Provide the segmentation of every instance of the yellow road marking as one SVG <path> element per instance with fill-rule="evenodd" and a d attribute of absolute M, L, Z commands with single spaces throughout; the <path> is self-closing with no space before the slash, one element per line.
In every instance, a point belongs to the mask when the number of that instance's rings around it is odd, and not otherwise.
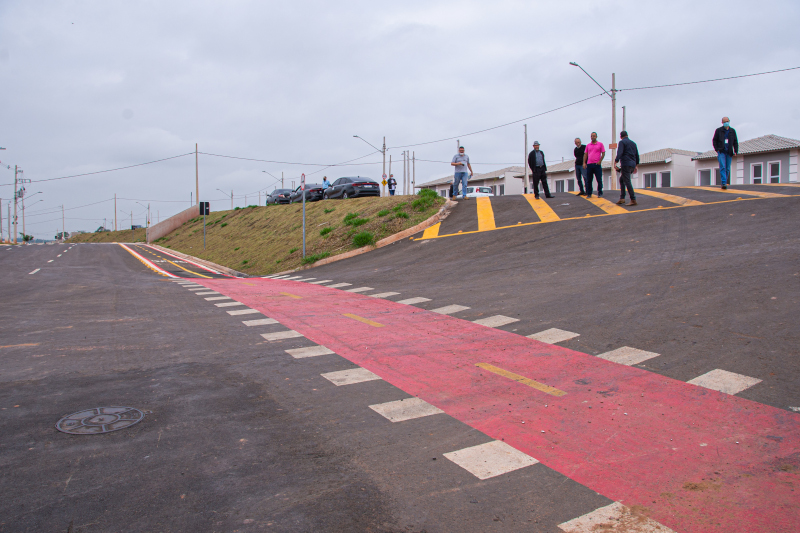
<path fill-rule="evenodd" d="M 376 327 L 383 327 L 384 325 L 368 319 L 352 314 L 348 313 L 344 313 L 344 316 L 348 317 L 366 324 Z"/>
<path fill-rule="evenodd" d="M 551 395 L 559 397 L 566 395 L 566 392 L 514 373 L 497 367 L 487 363 L 477 363 L 476 366 L 531 387 Z"/>
<path fill-rule="evenodd" d="M 552 222 L 560 220 L 560 218 L 544 200 L 539 199 L 537 200 L 533 194 L 524 194 L 524 196 L 536 213 L 542 222 Z"/>
<path fill-rule="evenodd" d="M 609 214 L 620 214 L 631 213 L 622 207 L 621 206 L 599 197 L 593 196 L 593 197 L 585 199 L 599 208 L 605 212 Z M 578 194 L 576 192 L 572 194 Z"/>
<path fill-rule="evenodd" d="M 301 299 L 302 297 L 290 293 L 282 292 L 279 294 L 295 299 Z"/>
<path fill-rule="evenodd" d="M 255 286 L 255 284 L 250 283 L 246 282 L 241 283 L 244 285 Z"/>
<path fill-rule="evenodd" d="M 33 346 L 37 346 L 40 344 L 38 343 L 28 343 L 26 344 L 8 345 L 4 346 L 0 346 L 0 348 L 9 348 L 18 347 Z"/>
<path fill-rule="evenodd" d="M 479 231 L 488 231 L 496 229 L 495 221 L 493 211 L 489 197 L 477 197 L 476 200 L 478 223 Z"/>
<path fill-rule="evenodd" d="M 635 189 L 636 194 L 641 194 L 654 197 L 673 203 L 684 206 L 689 206 L 704 205 L 704 203 L 686 198 L 669 194 L 658 192 L 648 189 Z"/>
<path fill-rule="evenodd" d="M 725 193 L 736 194 L 750 196 L 754 196 L 762 198 L 771 198 L 788 197 L 789 195 L 774 193 L 755 191 L 745 191 L 738 189 L 731 189 L 723 190 L 720 188 L 700 186 L 694 186 L 689 188 Z"/>
<path fill-rule="evenodd" d="M 167 275 L 162 272 L 156 269 L 140 256 L 130 249 L 121 243 L 115 243 L 122 247 L 141 262 L 148 268 L 152 270 L 160 275 Z"/>
<path fill-rule="evenodd" d="M 423 234 L 422 239 L 434 238 L 438 236 L 441 223 L 436 223 L 436 224 L 424 230 Z"/>
<path fill-rule="evenodd" d="M 203 275 L 185 268 L 177 264 L 172 261 L 164 259 L 168 262 L 181 269 L 185 271 L 206 279 L 212 279 L 210 278 L 212 277 Z"/>

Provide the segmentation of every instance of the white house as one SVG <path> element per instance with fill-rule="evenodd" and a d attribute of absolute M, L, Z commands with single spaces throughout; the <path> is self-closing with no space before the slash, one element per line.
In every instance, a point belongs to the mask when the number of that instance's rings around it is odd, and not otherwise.
<path fill-rule="evenodd" d="M 523 190 L 522 183 L 518 180 L 513 179 L 515 174 L 519 174 L 523 172 L 523 167 L 512 166 L 491 172 L 480 174 L 474 174 L 468 181 L 468 186 L 486 186 L 491 187 L 495 195 L 499 196 L 513 194 L 522 194 Z M 454 177 L 451 175 L 418 185 L 416 188 L 421 189 L 425 188 L 435 190 L 442 196 L 448 197 L 450 186 L 453 182 Z"/>
<path fill-rule="evenodd" d="M 768 135 L 739 142 L 739 154 L 732 160 L 731 171 L 731 183 L 738 184 L 787 183 L 798 181 L 798 153 L 800 149 L 800 141 L 775 135 Z M 716 151 L 710 150 L 694 157 L 695 167 L 695 176 L 694 185 L 703 186 L 720 185 L 719 167 Z"/>

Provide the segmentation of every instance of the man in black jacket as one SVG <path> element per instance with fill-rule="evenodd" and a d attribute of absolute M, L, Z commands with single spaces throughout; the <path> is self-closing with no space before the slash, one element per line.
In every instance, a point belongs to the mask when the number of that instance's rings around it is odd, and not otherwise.
<path fill-rule="evenodd" d="M 530 152 L 528 158 L 528 166 L 530 167 L 532 175 L 532 187 L 535 195 L 535 199 L 539 199 L 539 182 L 541 182 L 546 198 L 553 198 L 550 193 L 546 173 L 547 170 L 544 153 L 539 150 L 540 144 L 536 140 L 533 145 L 533 151 Z"/>
<path fill-rule="evenodd" d="M 730 127 L 730 119 L 727 117 L 722 117 L 722 126 L 716 129 L 712 141 L 714 150 L 717 151 L 720 170 L 721 186 L 723 190 L 727 190 L 727 185 L 731 180 L 730 172 L 732 157 L 737 155 L 739 150 L 736 130 Z"/>
<path fill-rule="evenodd" d="M 614 164 L 619 163 L 618 170 L 621 170 L 619 181 L 621 196 L 617 204 L 624 204 L 628 206 L 636 206 L 637 204 L 631 181 L 631 174 L 636 173 L 640 159 L 636 143 L 629 139 L 627 132 L 623 130 L 620 133 L 620 141 Z M 630 203 L 625 204 L 626 187 L 630 197 Z"/>
<path fill-rule="evenodd" d="M 574 142 L 576 146 L 574 150 L 575 162 L 575 171 L 580 191 L 578 196 L 585 196 L 584 183 L 586 179 L 586 169 L 584 166 L 584 156 L 586 148 L 582 143 L 580 138 L 576 138 Z"/>

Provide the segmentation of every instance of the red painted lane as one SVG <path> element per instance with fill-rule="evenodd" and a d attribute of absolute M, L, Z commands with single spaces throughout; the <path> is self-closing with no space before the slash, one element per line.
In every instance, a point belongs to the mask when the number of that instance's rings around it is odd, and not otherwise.
<path fill-rule="evenodd" d="M 252 278 L 245 280 L 195 280 L 254 308 L 413 395 L 417 396 L 493 438 L 501 439 L 559 472 L 616 501 L 645 508 L 651 518 L 679 532 L 795 532 L 800 530 L 800 415 L 660 376 L 644 370 L 612 363 L 593 356 L 401 304 L 298 282 Z M 565 391 L 565 396 L 555 397 L 474 366 L 482 361 Z M 379 329 L 344 316 L 348 312 L 385 325 Z M 280 293 L 302 296 L 298 300 Z"/>

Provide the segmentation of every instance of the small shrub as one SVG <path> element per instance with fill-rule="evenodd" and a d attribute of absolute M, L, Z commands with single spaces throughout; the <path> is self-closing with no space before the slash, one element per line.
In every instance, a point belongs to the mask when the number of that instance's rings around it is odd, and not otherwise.
<path fill-rule="evenodd" d="M 328 257 L 332 254 L 329 252 L 323 252 L 321 253 L 309 255 L 302 259 L 302 264 L 310 264 Z"/>
<path fill-rule="evenodd" d="M 358 218 L 359 214 L 357 213 L 348 213 L 344 218 L 343 220 L 344 224 L 348 225 L 350 221 Z"/>
<path fill-rule="evenodd" d="M 290 249 L 289 254 L 293 254 L 294 252 L 298 251 L 299 248 L 295 247 L 295 248 Z"/>
<path fill-rule="evenodd" d="M 236 247 L 235 249 L 234 247 L 234 251 L 236 251 L 240 249 L 240 247 Z"/>
<path fill-rule="evenodd" d="M 416 195 L 419 197 L 412 202 L 412 208 L 413 208 L 419 211 L 424 211 L 432 207 L 440 196 L 434 191 L 430 189 L 423 189 Z"/>
<path fill-rule="evenodd" d="M 280 260 L 276 260 L 276 264 L 282 263 L 280 262 L 283 260 L 278 259 Z"/>
<path fill-rule="evenodd" d="M 325 214 L 328 214 L 336 210 L 334 209 L 336 208 L 329 208 L 331 209 L 325 208 L 324 211 Z"/>
<path fill-rule="evenodd" d="M 382 217 L 383 217 L 389 214 L 391 212 L 388 210 L 382 210 L 377 213 L 377 216 Z"/>
<path fill-rule="evenodd" d="M 242 209 L 241 208 L 237 206 L 237 207 L 234 208 L 234 211 L 238 210 Z"/>
<path fill-rule="evenodd" d="M 229 224 L 226 223 L 223 223 L 219 226 L 221 227 L 225 227 Z"/>
<path fill-rule="evenodd" d="M 371 219 L 365 218 L 358 218 L 350 221 L 350 225 L 354 226 L 352 227 L 357 227 L 367 223 Z"/>
<path fill-rule="evenodd" d="M 428 198 L 435 199 L 439 198 L 439 194 L 435 191 L 431 189 L 422 189 L 416 194 L 421 198 Z"/>
<path fill-rule="evenodd" d="M 241 264 L 244 265 L 248 263 L 250 261 L 248 260 L 243 260 Z"/>
<path fill-rule="evenodd" d="M 401 211 L 407 204 L 407 202 L 404 202 L 397 205 L 392 209 L 396 212 L 397 212 Z"/>
<path fill-rule="evenodd" d="M 324 228 L 320 231 L 320 235 L 324 237 L 334 230 L 331 229 L 333 228 L 328 227 Z"/>
<path fill-rule="evenodd" d="M 361 247 L 371 245 L 375 243 L 374 235 L 369 232 L 365 231 L 355 235 L 353 239 L 353 244 L 358 247 Z"/>
<path fill-rule="evenodd" d="M 408 219 L 409 217 L 408 213 L 402 212 L 398 212 L 397 214 L 396 212 L 395 218 L 399 218 Z"/>
<path fill-rule="evenodd" d="M 258 207 L 258 206 L 254 204 L 252 205 L 248 205 L 247 208 L 253 208 Z"/>

